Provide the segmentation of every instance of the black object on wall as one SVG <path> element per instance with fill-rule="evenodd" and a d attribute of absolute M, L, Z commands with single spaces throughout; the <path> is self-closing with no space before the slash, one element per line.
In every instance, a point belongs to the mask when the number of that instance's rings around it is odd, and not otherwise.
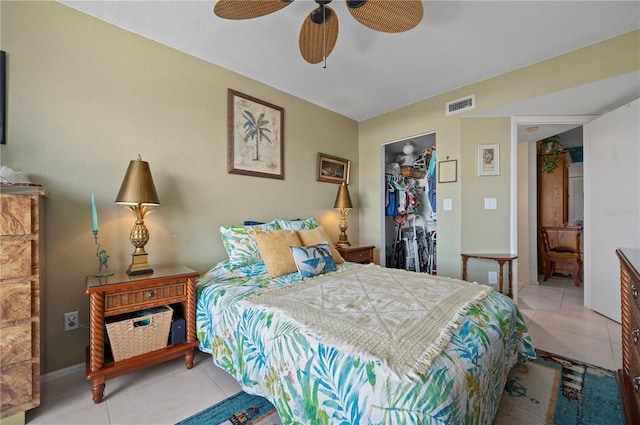
<path fill-rule="evenodd" d="M 0 51 L 0 144 L 6 144 L 6 55 L 4 51 Z"/>

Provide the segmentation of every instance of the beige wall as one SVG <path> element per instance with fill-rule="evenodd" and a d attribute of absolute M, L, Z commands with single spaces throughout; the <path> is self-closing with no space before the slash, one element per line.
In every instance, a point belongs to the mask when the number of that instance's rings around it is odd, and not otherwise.
<path fill-rule="evenodd" d="M 1 47 L 8 56 L 8 143 L 1 148 L 1 164 L 23 171 L 46 189 L 46 263 L 43 372 L 50 372 L 83 362 L 89 330 L 63 332 L 63 313 L 78 310 L 82 325 L 88 325 L 88 297 L 85 293 L 85 275 L 97 272 L 96 248 L 91 231 L 91 194 L 95 192 L 102 246 L 108 251 L 110 269 L 125 269 L 134 250 L 128 239 L 134 220 L 129 210 L 113 203 L 129 162 L 139 154 L 149 162 L 161 204 L 145 221 L 152 237 L 146 247 L 152 267 L 182 263 L 202 273 L 226 257 L 217 231 L 220 225 L 241 224 L 244 219 L 263 220 L 314 216 L 327 226 L 332 237 L 337 241 L 339 213 L 332 209 L 338 185 L 316 181 L 316 154 L 322 152 L 352 160 L 350 191 L 357 209 L 359 166 L 356 122 L 252 80 L 105 23 L 54 2 L 15 2 L 1 1 Z M 285 108 L 285 181 L 227 174 L 227 92 L 228 87 Z M 358 215 L 350 213 L 348 235 L 352 243 L 358 243 Z"/>
<path fill-rule="evenodd" d="M 640 66 L 640 31 L 637 30 L 581 49 L 438 96 L 359 123 L 361 200 L 363 204 L 359 210 L 361 231 L 360 242 L 379 245 L 382 219 L 382 164 L 380 145 L 419 134 L 435 131 L 438 160 L 448 158 L 458 160 L 458 182 L 437 185 L 438 210 L 437 217 L 437 260 L 438 274 L 455 277 L 461 276 L 460 252 L 467 249 L 488 252 L 503 252 L 509 249 L 510 231 L 510 149 L 511 131 L 508 119 L 498 120 L 491 118 L 463 118 L 469 114 L 490 110 L 497 107 L 639 70 Z M 501 173 L 499 177 L 476 177 L 477 143 L 500 143 L 501 155 Z M 445 102 L 475 94 L 477 108 L 467 113 L 445 116 Z M 479 198 L 494 192 L 498 198 L 498 210 L 491 213 L 484 211 Z M 445 197 L 452 199 L 453 211 L 442 211 L 442 201 Z M 486 272 L 476 278 L 486 283 Z"/>
<path fill-rule="evenodd" d="M 510 220 L 510 130 L 511 122 L 510 118 L 462 118 L 461 123 L 462 132 L 461 136 L 463 165 L 461 169 L 462 192 L 461 203 L 462 212 L 461 229 L 461 252 L 479 252 L 510 253 L 510 234 L 508 225 Z M 477 161 L 478 145 L 495 144 L 499 146 L 499 176 L 478 176 L 478 166 Z M 467 280 L 487 283 L 487 271 L 496 269 L 496 263 L 483 260 L 468 259 Z M 496 199 L 497 209 L 485 209 L 485 198 Z M 460 262 L 459 257 L 456 266 L 459 276 Z M 438 243 L 441 236 L 438 232 Z"/>

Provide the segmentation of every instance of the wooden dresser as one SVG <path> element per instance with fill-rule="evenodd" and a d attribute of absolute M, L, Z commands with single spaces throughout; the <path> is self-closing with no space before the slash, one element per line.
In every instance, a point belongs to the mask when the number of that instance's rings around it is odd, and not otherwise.
<path fill-rule="evenodd" d="M 41 283 L 40 264 L 42 257 L 41 223 L 44 189 L 38 185 L 4 185 L 0 186 L 0 369 L 1 419 L 21 413 L 40 405 L 40 301 Z"/>
<path fill-rule="evenodd" d="M 627 425 L 640 424 L 640 293 L 640 249 L 622 248 L 615 251 L 620 261 L 621 283 L 622 337 L 622 369 L 618 370 L 618 383 L 621 395 Z"/>

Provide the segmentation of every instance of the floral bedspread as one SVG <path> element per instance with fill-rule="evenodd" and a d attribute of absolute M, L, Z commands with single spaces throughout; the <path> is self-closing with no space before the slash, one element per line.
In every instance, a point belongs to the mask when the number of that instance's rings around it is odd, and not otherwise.
<path fill-rule="evenodd" d="M 513 301 L 502 294 L 492 293 L 470 309 L 442 353 L 432 363 L 426 375 L 400 376 L 389 369 L 382 359 L 360 358 L 352 352 L 347 353 L 308 332 L 305 327 L 274 310 L 247 302 L 245 298 L 270 289 L 298 283 L 300 278 L 297 272 L 269 280 L 263 263 L 233 269 L 227 261 L 222 261 L 197 281 L 197 301 L 196 328 L 201 350 L 212 354 L 214 363 L 235 377 L 246 392 L 264 396 L 275 405 L 284 424 L 464 424 L 490 424 L 495 416 L 509 370 L 519 361 L 535 358 L 535 353 L 523 319 Z M 363 266 L 353 263 L 338 264 L 338 271 Z"/>

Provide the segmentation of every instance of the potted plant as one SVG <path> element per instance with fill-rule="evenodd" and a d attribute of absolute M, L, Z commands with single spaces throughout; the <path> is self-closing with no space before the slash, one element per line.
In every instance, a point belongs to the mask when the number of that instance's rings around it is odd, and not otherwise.
<path fill-rule="evenodd" d="M 554 135 L 539 141 L 540 145 L 540 152 L 542 156 L 541 170 L 546 173 L 550 173 L 557 167 L 558 163 L 558 155 L 563 151 L 563 147 L 559 142 L 560 135 Z"/>

